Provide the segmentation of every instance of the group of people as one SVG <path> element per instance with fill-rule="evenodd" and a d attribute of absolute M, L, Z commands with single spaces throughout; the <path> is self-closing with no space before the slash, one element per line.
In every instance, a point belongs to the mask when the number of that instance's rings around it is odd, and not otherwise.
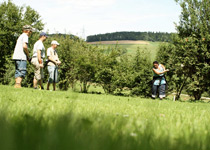
<path fill-rule="evenodd" d="M 26 75 L 27 65 L 27 60 L 33 64 L 34 68 L 34 78 L 33 83 L 34 89 L 37 89 L 39 84 L 41 89 L 44 89 L 42 81 L 43 81 L 44 75 L 43 71 L 45 55 L 45 48 L 43 44 L 43 43 L 47 38 L 48 37 L 46 33 L 42 32 L 39 37 L 38 41 L 34 44 L 33 51 L 33 55 L 31 60 L 30 58 L 28 48 L 27 43 L 28 45 L 28 39 L 32 32 L 33 32 L 33 28 L 29 25 L 25 25 L 24 27 L 23 25 L 23 32 L 19 37 L 16 44 L 13 56 L 13 60 L 15 61 L 16 72 L 15 70 L 15 88 L 21 88 L 21 84 L 22 80 Z M 56 84 L 58 81 L 58 67 L 61 63 L 58 57 L 58 55 L 56 49 L 59 44 L 57 41 L 53 40 L 51 43 L 51 47 L 47 49 L 47 64 L 49 75 L 49 77 L 47 85 L 47 90 L 49 90 L 50 84 L 53 83 L 53 90 L 56 90 Z M 152 98 L 155 99 L 157 94 L 158 94 L 161 100 L 166 97 L 166 79 L 164 73 L 169 71 L 169 70 L 165 68 L 162 64 L 160 64 L 156 61 L 154 62 L 153 63 L 153 73 L 152 94 Z"/>
<path fill-rule="evenodd" d="M 32 33 L 34 30 L 31 25 L 26 25 L 24 26 L 23 27 L 23 32 L 19 37 L 17 40 L 13 56 L 13 60 L 15 61 L 15 88 L 21 88 L 21 83 L 23 79 L 26 75 L 27 67 L 27 61 L 28 61 L 33 64 L 34 68 L 34 74 L 33 85 L 34 89 L 38 89 L 40 87 L 40 89 L 44 89 L 43 85 L 44 73 L 43 73 L 45 54 L 45 48 L 43 43 L 48 37 L 46 33 L 42 32 L 39 37 L 38 41 L 34 44 L 33 50 L 33 54 L 32 58 L 30 57 L 28 49 L 28 41 L 29 37 Z M 49 77 L 47 85 L 47 90 L 49 90 L 51 82 L 53 85 L 53 90 L 56 90 L 56 84 L 58 81 L 58 67 L 61 63 L 58 57 L 58 55 L 56 49 L 59 44 L 57 41 L 53 40 L 51 43 L 51 48 L 50 46 L 47 50 L 47 63 L 46 63 L 49 74 Z M 38 86 L 39 83 L 39 87 Z"/>

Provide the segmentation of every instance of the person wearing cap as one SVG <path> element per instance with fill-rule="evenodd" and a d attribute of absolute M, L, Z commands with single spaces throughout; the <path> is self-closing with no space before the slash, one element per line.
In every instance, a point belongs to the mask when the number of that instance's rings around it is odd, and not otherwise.
<path fill-rule="evenodd" d="M 16 67 L 15 74 L 15 88 L 21 88 L 21 84 L 22 80 L 26 75 L 27 69 L 27 60 L 30 61 L 30 58 L 28 48 L 28 39 L 31 34 L 33 31 L 33 30 L 32 26 L 28 25 L 24 25 L 26 26 L 23 26 L 23 33 L 18 37 L 14 51 L 13 58 L 12 58 L 15 62 L 15 69 Z"/>
<path fill-rule="evenodd" d="M 49 74 L 49 77 L 47 85 L 47 89 L 48 91 L 51 83 L 53 84 L 53 89 L 55 92 L 56 88 L 56 84 L 58 81 L 58 67 L 61 63 L 58 57 L 58 55 L 56 49 L 59 44 L 57 41 L 53 40 L 51 43 L 51 48 L 50 46 L 47 50 L 47 54 L 48 60 L 47 66 Z"/>
<path fill-rule="evenodd" d="M 44 65 L 43 64 L 43 60 L 45 57 L 45 48 L 43 44 L 43 43 L 47 38 L 48 37 L 46 33 L 42 32 L 41 34 L 40 32 L 40 36 L 38 41 L 34 44 L 33 53 L 32 59 L 31 62 L 34 66 L 34 75 L 35 73 L 34 77 L 33 84 L 34 89 L 37 89 L 38 83 L 39 83 L 41 89 L 45 89 L 43 87 L 42 79 L 43 81 L 44 76 L 43 69 Z"/>

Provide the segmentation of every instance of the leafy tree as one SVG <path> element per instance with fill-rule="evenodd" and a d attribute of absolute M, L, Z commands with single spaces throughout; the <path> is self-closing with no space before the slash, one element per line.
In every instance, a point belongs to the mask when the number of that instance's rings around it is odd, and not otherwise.
<path fill-rule="evenodd" d="M 77 56 L 75 60 L 74 58 L 74 68 L 73 72 L 77 80 L 80 81 L 81 91 L 81 92 L 86 93 L 88 92 L 88 88 L 89 88 L 91 82 L 93 82 L 95 77 L 96 71 L 96 61 L 97 59 L 95 53 L 96 53 L 95 49 L 94 49 L 89 45 L 84 45 L 80 48 L 82 49 L 77 49 L 78 55 Z M 82 50 L 80 51 L 78 51 L 78 50 Z"/>
<path fill-rule="evenodd" d="M 150 54 L 147 49 L 142 50 L 138 48 L 137 51 L 135 58 L 133 60 L 133 68 L 132 66 L 133 73 L 132 71 L 133 77 L 132 89 L 131 93 L 134 95 L 140 95 L 146 97 L 152 96 L 151 95 L 151 89 L 152 85 L 151 83 L 152 77 L 152 73 L 151 68 L 152 70 L 152 64 L 149 56 Z"/>
<path fill-rule="evenodd" d="M 182 11 L 180 18 L 180 22 L 178 26 L 177 24 L 178 37 L 173 40 L 173 42 L 176 47 L 173 57 L 174 57 L 174 62 L 178 63 L 183 65 L 182 71 L 186 78 L 190 79 L 189 83 L 187 86 L 187 93 L 194 97 L 195 100 L 199 100 L 203 92 L 207 90 L 210 84 L 210 80 L 209 76 L 210 70 L 209 64 L 210 54 L 209 50 L 210 48 L 210 26 L 209 22 L 210 18 L 209 14 L 210 14 L 210 0 L 175 0 L 181 5 Z"/>
<path fill-rule="evenodd" d="M 156 56 L 156 60 L 160 63 L 164 65 L 167 69 L 170 69 L 169 73 L 168 71 L 166 75 L 167 85 L 167 91 L 170 92 L 168 91 L 173 91 L 175 88 L 176 92 L 177 90 L 180 91 L 179 87 L 180 83 L 174 83 L 176 82 L 172 79 L 175 79 L 172 77 L 176 77 L 173 75 L 177 75 L 177 69 L 175 69 L 176 65 L 177 64 L 173 64 L 173 57 L 172 52 L 173 52 L 175 48 L 174 44 L 170 43 L 161 43 L 158 48 L 157 54 Z"/>
<path fill-rule="evenodd" d="M 170 79 L 171 83 L 175 89 L 177 94 L 175 99 L 179 99 L 182 91 L 185 88 L 188 94 L 194 97 L 195 100 L 199 100 L 202 94 L 209 89 L 210 81 L 209 77 L 210 69 L 209 63 L 210 61 L 210 55 L 209 51 L 210 47 L 209 40 L 210 42 L 210 23 L 209 25 L 210 15 L 209 17 L 210 11 L 209 7 L 210 5 L 210 1 L 206 0 L 177 0 L 175 1 L 181 5 L 182 11 L 179 24 L 176 27 L 178 34 L 174 35 L 170 44 L 166 44 L 160 47 L 157 58 L 162 61 L 166 63 L 166 67 L 173 68 L 172 74 L 169 72 Z"/>
<path fill-rule="evenodd" d="M 76 83 L 79 82 L 81 88 L 81 92 L 86 93 L 88 92 L 88 89 L 91 83 L 94 81 L 95 77 L 96 69 L 98 58 L 97 59 L 98 54 L 97 50 L 90 45 L 87 44 L 87 43 L 80 39 L 75 37 L 73 38 L 72 39 L 70 35 L 67 35 L 63 36 L 57 36 L 56 38 L 60 44 L 58 52 L 59 53 L 59 57 L 62 63 L 60 67 L 60 72 L 59 70 L 60 76 L 60 80 L 59 85 L 60 89 L 64 90 L 68 89 L 70 84 L 74 89 Z"/>
<path fill-rule="evenodd" d="M 124 54 L 120 56 L 118 60 L 118 64 L 114 67 L 113 74 L 114 74 L 113 79 L 113 83 L 111 84 L 115 85 L 116 89 L 116 94 L 122 94 L 123 90 L 126 89 L 130 89 L 132 88 L 133 80 L 133 76 L 132 72 L 133 74 L 132 66 L 133 68 L 132 60 L 132 56 L 131 58 L 128 54 Z"/>
<path fill-rule="evenodd" d="M 22 32 L 22 26 L 28 24 L 32 25 L 39 31 L 43 29 L 44 25 L 41 20 L 39 14 L 29 6 L 23 7 L 19 7 L 14 4 L 9 0 L 8 2 L 4 2 L 0 4 L 0 46 L 1 52 L 0 52 L 2 57 L 0 60 L 0 82 L 4 84 L 12 83 L 10 81 L 11 78 L 14 78 L 14 65 L 11 59 L 12 54 L 13 54 L 16 41 L 18 37 Z M 37 40 L 37 34 L 33 34 L 29 41 L 29 51 L 31 52 L 35 40 Z M 28 82 L 28 80 L 25 80 L 23 84 Z M 28 74 L 29 74 L 33 73 L 29 71 Z M 29 67 L 30 69 L 30 64 Z"/>
<path fill-rule="evenodd" d="M 4 74 L 6 71 L 6 64 L 8 59 L 10 59 L 10 57 L 13 51 L 15 44 L 17 36 L 16 35 L 21 32 L 19 30 L 20 27 L 22 14 L 21 13 L 22 8 L 17 7 L 17 6 L 10 1 L 7 3 L 5 2 L 0 5 L 0 46 L 1 51 L 0 52 L 1 56 L 0 63 L 0 82 L 3 82 L 3 78 Z"/>
<path fill-rule="evenodd" d="M 179 34 L 173 36 L 172 40 L 171 47 L 167 47 L 162 55 L 168 59 L 165 59 L 168 65 L 172 68 L 174 68 L 172 79 L 177 92 L 176 99 L 179 99 L 182 91 L 185 88 L 188 94 L 194 97 L 195 100 L 199 100 L 202 94 L 209 89 L 210 81 L 208 76 L 210 72 L 210 68 L 209 64 L 210 60 L 210 55 L 209 50 L 210 46 L 209 42 L 210 38 L 210 26 L 209 22 L 210 18 L 209 16 L 210 12 L 209 5 L 210 7 L 210 1 L 206 0 L 198 1 L 200 0 L 175 0 L 181 5 L 182 11 L 180 18 L 180 24 L 175 26 Z M 171 50 L 170 54 L 168 50 Z"/>
<path fill-rule="evenodd" d="M 99 63 L 96 75 L 96 82 L 103 87 L 103 88 L 106 94 L 107 93 L 113 94 L 117 87 L 114 83 L 114 80 L 115 82 L 116 78 L 114 78 L 116 70 L 115 70 L 117 65 L 119 65 L 119 61 L 117 60 L 122 53 L 121 49 L 120 49 L 117 44 L 116 47 L 108 47 L 108 49 L 104 49 L 102 50 L 102 54 L 100 58 L 100 63 Z"/>

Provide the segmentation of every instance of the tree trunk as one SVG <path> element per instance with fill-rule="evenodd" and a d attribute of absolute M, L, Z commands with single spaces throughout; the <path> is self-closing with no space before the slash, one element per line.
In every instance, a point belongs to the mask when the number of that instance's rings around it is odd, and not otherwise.
<path fill-rule="evenodd" d="M 84 82 L 80 82 L 80 86 L 82 94 L 83 93 L 87 93 L 88 91 L 88 86 L 86 81 L 82 81 Z"/>
<path fill-rule="evenodd" d="M 87 82 L 83 82 L 83 93 L 87 93 Z"/>
<path fill-rule="evenodd" d="M 201 94 L 202 96 L 201 92 L 202 93 L 200 90 L 198 91 L 193 92 L 194 100 L 200 100 L 201 98 Z"/>
<path fill-rule="evenodd" d="M 181 84 L 177 90 L 176 96 L 175 100 L 179 100 L 180 98 L 180 96 L 185 85 L 187 78 L 186 78 L 183 83 L 184 84 Z"/>

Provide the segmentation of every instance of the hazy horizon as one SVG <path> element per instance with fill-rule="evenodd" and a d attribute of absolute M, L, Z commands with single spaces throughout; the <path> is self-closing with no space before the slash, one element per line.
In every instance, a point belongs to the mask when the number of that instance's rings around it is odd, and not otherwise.
<path fill-rule="evenodd" d="M 19 6 L 28 5 L 37 11 L 40 15 L 45 26 L 44 31 L 48 31 L 50 33 L 70 33 L 84 38 L 90 35 L 119 32 L 165 32 L 172 33 L 176 32 L 174 23 L 178 23 L 181 10 L 180 6 L 173 0 L 172 1 L 160 0 L 159 1 L 153 0 L 105 0 L 107 1 L 101 0 L 44 0 L 46 1 L 38 0 L 13 0 L 12 2 Z"/>

